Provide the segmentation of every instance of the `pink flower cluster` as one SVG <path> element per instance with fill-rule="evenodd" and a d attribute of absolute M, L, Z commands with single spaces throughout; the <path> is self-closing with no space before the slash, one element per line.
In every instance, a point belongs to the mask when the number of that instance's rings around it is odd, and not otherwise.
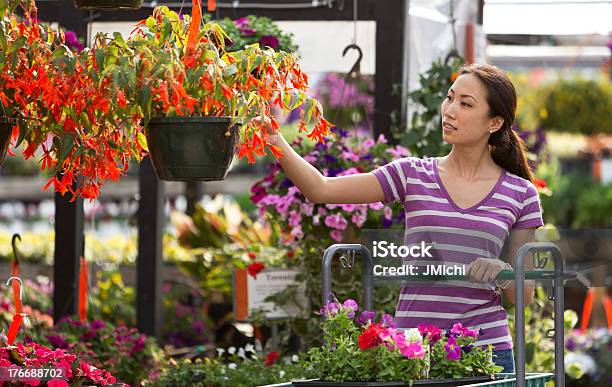
<path fill-rule="evenodd" d="M 309 235 L 317 237 L 328 237 L 337 242 L 341 242 L 350 226 L 360 229 L 369 221 L 376 221 L 375 227 L 389 227 L 394 224 L 404 224 L 404 216 L 401 207 L 397 207 L 399 216 L 394 219 L 392 208 L 380 202 L 368 204 L 317 204 L 308 201 L 286 176 L 278 164 L 274 164 L 268 175 L 251 187 L 251 201 L 258 206 L 260 217 L 279 223 L 285 231 L 285 242 L 292 245 Z M 336 129 L 336 138 L 330 139 L 324 144 L 318 144 L 311 148 L 304 145 L 298 140 L 293 145 L 297 152 L 303 155 L 305 159 L 319 169 L 324 176 L 335 177 L 357 174 L 367 172 L 394 160 L 408 155 L 408 151 L 400 146 L 393 147 L 388 145 L 386 139 L 381 135 L 378 139 L 349 137 L 346 132 Z"/>
<path fill-rule="evenodd" d="M 408 338 L 404 332 L 397 329 L 392 317 L 387 314 L 383 314 L 379 323 L 375 323 L 373 318 L 369 315 L 367 322 L 358 338 L 358 345 L 361 350 L 366 350 L 384 344 L 390 352 L 397 350 L 405 357 L 411 359 L 422 359 L 426 353 L 426 348 L 420 338 Z"/>
<path fill-rule="evenodd" d="M 64 387 L 68 387 L 70 382 L 88 383 L 93 382 L 102 386 L 116 383 L 116 378 L 108 372 L 104 370 L 98 369 L 83 361 L 79 361 L 75 355 L 62 349 L 57 349 L 53 350 L 35 343 L 25 345 L 18 343 L 16 347 L 0 347 L 0 367 L 45 367 L 62 368 L 65 370 L 68 381 L 64 380 L 52 380 L 47 382 L 47 386 Z M 40 386 L 43 382 L 32 377 L 32 380 L 25 380 L 23 381 L 26 386 Z"/>

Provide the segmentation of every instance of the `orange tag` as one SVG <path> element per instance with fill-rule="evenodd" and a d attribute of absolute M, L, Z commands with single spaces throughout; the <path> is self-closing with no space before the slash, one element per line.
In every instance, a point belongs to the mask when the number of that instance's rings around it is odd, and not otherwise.
<path fill-rule="evenodd" d="M 216 8 L 217 4 L 216 0 L 208 0 L 208 12 L 212 12 L 216 11 Z"/>
<path fill-rule="evenodd" d="M 11 322 L 7 336 L 8 340 L 8 345 L 13 347 L 16 336 L 19 331 L 23 319 L 23 315 L 21 313 L 18 313 L 14 314 L 12 322 Z"/>
<path fill-rule="evenodd" d="M 80 257 L 80 264 L 79 283 L 78 306 L 79 321 L 87 321 L 87 261 L 82 257 Z"/>

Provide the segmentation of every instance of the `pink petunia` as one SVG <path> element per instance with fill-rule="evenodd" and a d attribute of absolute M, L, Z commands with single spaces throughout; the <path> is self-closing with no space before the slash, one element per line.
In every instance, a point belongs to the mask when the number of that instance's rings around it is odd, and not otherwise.
<path fill-rule="evenodd" d="M 379 210 L 384 208 L 385 207 L 383 203 L 381 202 L 376 202 L 368 204 L 369 208 L 373 210 Z"/>
<path fill-rule="evenodd" d="M 337 230 L 345 230 L 348 225 L 348 223 L 346 219 L 340 214 L 336 214 L 334 215 L 330 215 L 325 218 L 325 223 L 328 227 L 333 228 Z"/>
<path fill-rule="evenodd" d="M 302 218 L 300 213 L 294 210 L 291 210 L 289 214 L 289 225 L 294 228 L 299 226 L 301 224 Z"/>
<path fill-rule="evenodd" d="M 342 242 L 344 235 L 342 231 L 338 230 L 334 230 L 330 232 L 330 237 L 336 241 L 337 242 Z"/>
<path fill-rule="evenodd" d="M 340 156 L 342 159 L 355 162 L 359 162 L 360 160 L 360 159 L 359 155 L 349 151 L 343 151 Z"/>

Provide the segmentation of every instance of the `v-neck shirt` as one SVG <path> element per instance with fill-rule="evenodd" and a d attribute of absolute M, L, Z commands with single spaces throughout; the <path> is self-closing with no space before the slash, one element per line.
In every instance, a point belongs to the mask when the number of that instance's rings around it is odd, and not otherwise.
<path fill-rule="evenodd" d="M 464 209 L 456 205 L 445 188 L 438 174 L 435 158 L 406 157 L 392 162 L 373 171 L 383 190 L 386 203 L 400 202 L 404 205 L 406 226 L 404 245 L 426 242 L 434 245 L 433 259 L 414 259 L 413 263 L 419 265 L 437 264 L 466 266 L 479 257 L 498 259 L 507 238 L 512 229 L 536 228 L 543 225 L 542 213 L 537 190 L 531 182 L 504 169 L 494 187 L 479 203 Z M 411 328 L 423 323 L 435 324 L 444 329 L 450 329 L 455 322 L 461 322 L 465 326 L 483 329 L 477 345 L 491 344 L 498 350 L 512 348 L 512 339 L 508 327 L 506 313 L 493 284 L 483 284 L 464 281 L 446 281 L 433 283 L 408 283 L 403 285 L 396 313 L 396 321 L 400 327 Z"/>
<path fill-rule="evenodd" d="M 447 190 L 440 176 L 438 166 L 438 159 L 433 157 L 433 168 L 435 179 L 439 186 L 442 193 L 448 201 L 458 212 L 463 213 L 468 213 L 471 211 L 476 209 L 485 203 L 495 193 L 499 186 L 503 181 L 506 172 L 503 168 L 499 177 L 496 182 L 496 183 L 484 198 L 476 204 L 467 208 L 462 208 L 457 205 Z"/>

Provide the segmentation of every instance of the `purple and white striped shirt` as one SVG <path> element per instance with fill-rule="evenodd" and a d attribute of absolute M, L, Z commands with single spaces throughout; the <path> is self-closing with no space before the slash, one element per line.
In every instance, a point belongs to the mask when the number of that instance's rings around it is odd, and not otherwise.
<path fill-rule="evenodd" d="M 433 245 L 434 257 L 427 262 L 421 259 L 416 265 L 436 263 L 466 265 L 479 257 L 498 258 L 511 229 L 536 228 L 544 224 L 537 190 L 531 182 L 504 170 L 491 192 L 480 203 L 463 210 L 455 204 L 444 187 L 438 174 L 436 158 L 423 158 L 407 157 L 395 161 L 373 171 L 383 189 L 386 204 L 396 201 L 403 203 L 406 214 L 405 244 L 418 243 L 424 241 Z M 482 333 L 476 345 L 494 344 L 495 351 L 512 348 L 512 338 L 509 331 L 506 313 L 493 284 L 482 284 L 465 281 L 447 281 L 432 283 L 404 283 L 397 307 L 395 320 L 399 327 L 412 328 L 422 323 L 434 324 L 448 330 L 456 321 L 472 328 L 482 328 Z"/>

